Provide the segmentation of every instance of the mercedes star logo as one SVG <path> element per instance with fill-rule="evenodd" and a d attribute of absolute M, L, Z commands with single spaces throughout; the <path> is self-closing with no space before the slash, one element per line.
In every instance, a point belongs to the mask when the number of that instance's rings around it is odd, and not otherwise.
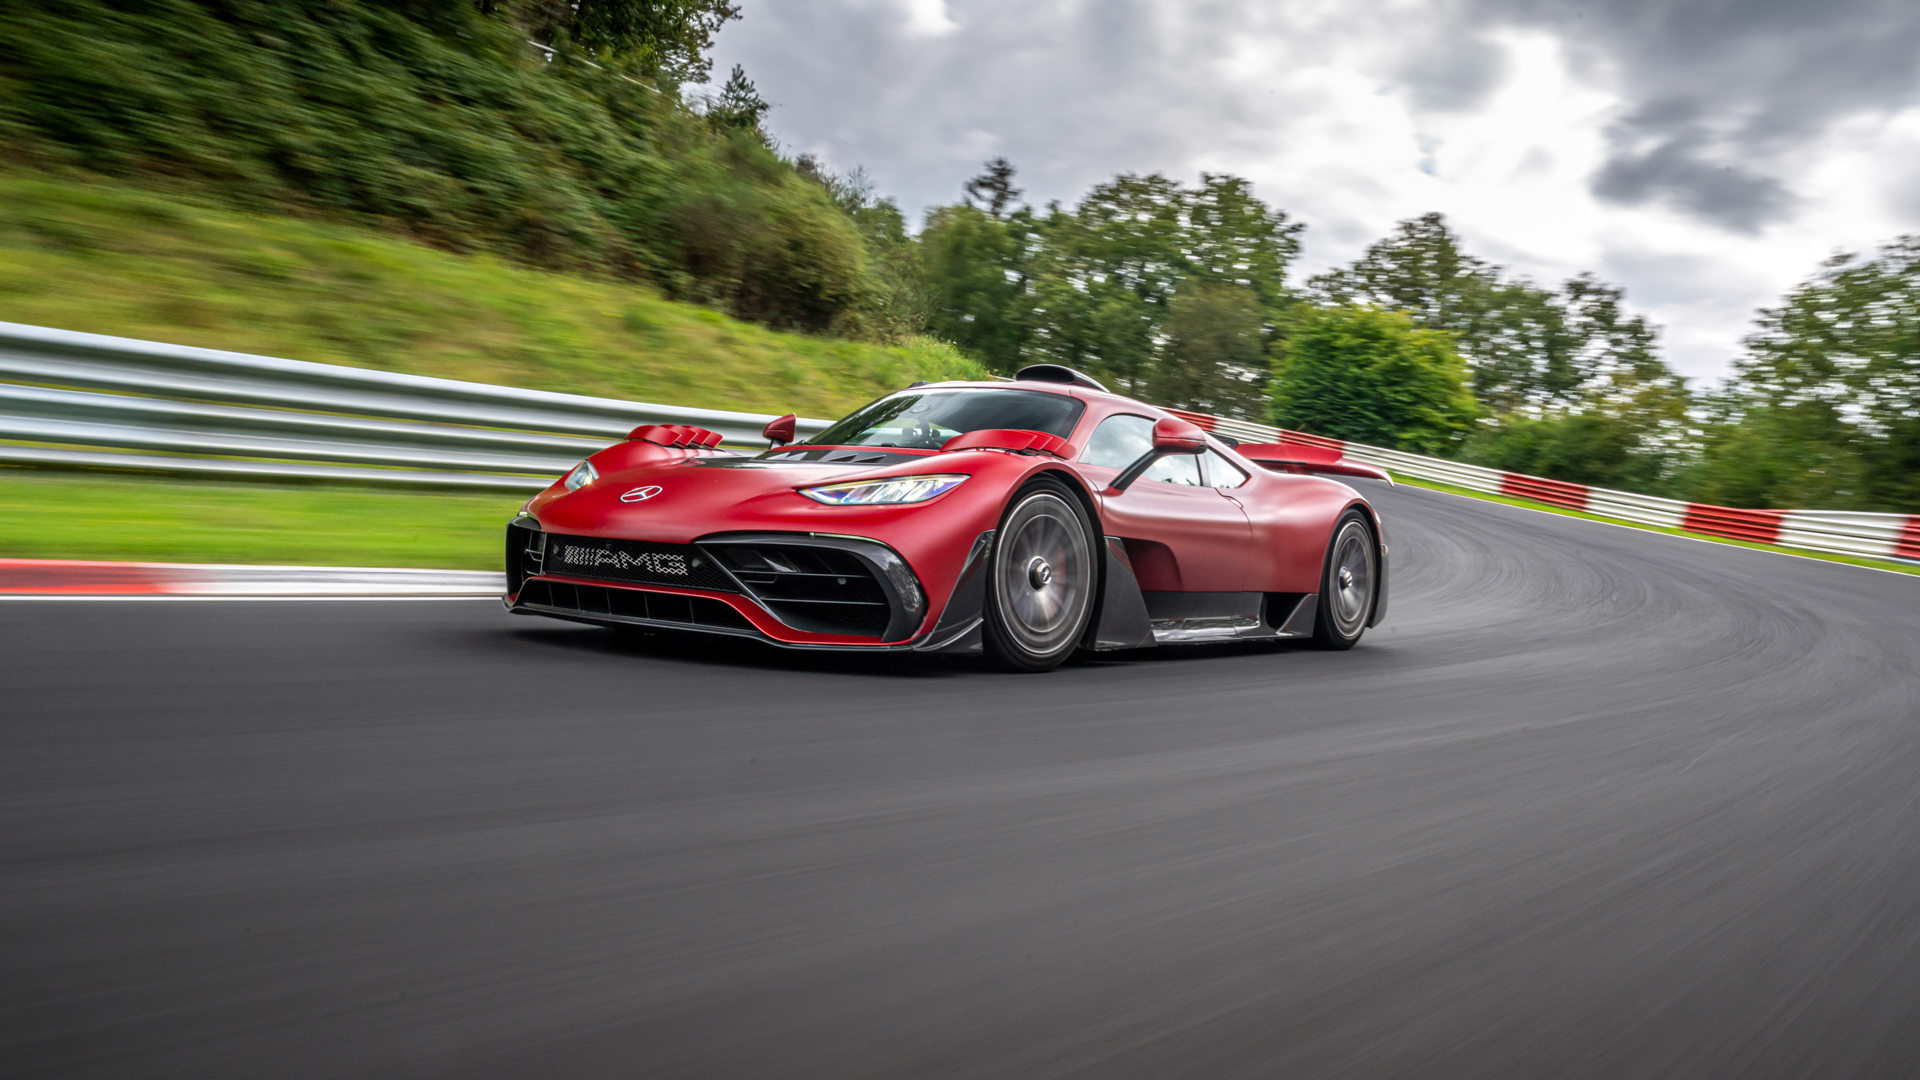
<path fill-rule="evenodd" d="M 650 485 L 629 490 L 620 496 L 620 501 L 628 503 L 644 501 L 660 494 L 663 489 L 659 486 Z"/>

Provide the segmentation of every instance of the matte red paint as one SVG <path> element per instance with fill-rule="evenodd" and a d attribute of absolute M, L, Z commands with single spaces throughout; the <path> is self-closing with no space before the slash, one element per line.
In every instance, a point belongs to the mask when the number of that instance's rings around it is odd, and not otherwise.
<path fill-rule="evenodd" d="M 1070 437 L 1043 446 L 1030 439 L 1020 450 L 950 444 L 940 451 L 888 448 L 910 459 L 877 468 L 766 460 L 744 467 L 700 467 L 698 461 L 728 453 L 695 446 L 665 446 L 643 438 L 617 444 L 590 456 L 600 479 L 571 493 L 555 483 L 529 501 L 527 509 L 552 533 L 685 543 L 741 532 L 823 533 L 870 539 L 888 545 L 911 566 L 927 597 L 923 623 L 900 641 L 911 641 L 935 627 L 977 536 L 998 526 L 1014 492 L 1042 474 L 1054 474 L 1086 495 L 1102 534 L 1123 538 L 1146 590 L 1315 593 L 1334 524 L 1348 507 L 1361 506 L 1378 527 L 1378 517 L 1355 490 L 1325 477 L 1275 474 L 1197 430 L 1207 447 L 1234 461 L 1249 474 L 1235 489 L 1199 488 L 1142 480 L 1120 495 L 1107 490 L 1118 470 L 1073 460 L 1099 423 L 1117 412 L 1167 420 L 1170 412 L 1091 388 L 1034 382 L 1017 384 L 1021 390 L 1077 397 L 1088 406 Z M 904 506 L 827 506 L 799 494 L 804 487 L 929 473 L 965 473 L 970 479 L 927 503 Z M 798 644 L 874 645 L 876 639 L 807 634 L 780 623 L 743 596 L 648 586 L 650 590 L 705 596 L 727 603 L 774 641 Z M 651 484 L 661 493 L 641 502 L 621 503 L 619 494 Z M 1005 383 L 958 383 L 951 386 L 1008 389 Z M 609 587 L 606 581 L 571 577 L 558 579 Z M 987 442 L 1008 442 L 1000 431 Z"/>
<path fill-rule="evenodd" d="M 1177 417 L 1162 417 L 1155 422 L 1152 432 L 1152 444 L 1156 450 L 1176 452 L 1198 452 L 1207 446 L 1206 431 L 1196 425 Z"/>
<path fill-rule="evenodd" d="M 795 438 L 797 427 L 797 414 L 789 413 L 768 422 L 763 428 L 762 436 L 771 442 L 777 444 L 791 443 Z"/>
<path fill-rule="evenodd" d="M 688 425 L 670 425 L 650 424 L 636 427 L 625 437 L 629 440 L 647 441 L 664 447 L 686 447 L 709 448 L 717 446 L 723 439 L 723 434 L 711 430 Z"/>

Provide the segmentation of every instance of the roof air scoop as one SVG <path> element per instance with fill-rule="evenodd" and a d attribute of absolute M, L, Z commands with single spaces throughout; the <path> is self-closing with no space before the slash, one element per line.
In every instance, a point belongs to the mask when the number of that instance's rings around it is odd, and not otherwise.
<path fill-rule="evenodd" d="M 1017 371 L 1014 377 L 1014 381 L 1036 381 L 1075 385 L 1106 392 L 1107 388 L 1091 377 L 1079 371 L 1060 365 L 1045 363 L 1029 365 Z"/>

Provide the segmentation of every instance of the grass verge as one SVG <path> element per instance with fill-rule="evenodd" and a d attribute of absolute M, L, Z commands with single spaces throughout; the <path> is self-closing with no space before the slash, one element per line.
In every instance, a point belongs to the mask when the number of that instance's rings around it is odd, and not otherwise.
<path fill-rule="evenodd" d="M 984 378 L 985 370 L 946 343 L 925 337 L 891 346 L 776 331 L 694 305 L 669 301 L 644 286 L 520 267 L 493 257 L 454 255 L 349 226 L 226 210 L 176 195 L 22 174 L 0 174 L 0 320 L 220 349 L 514 386 L 703 407 L 835 417 L 915 379 Z"/>
<path fill-rule="evenodd" d="M 1487 493 L 1392 472 L 1395 482 L 1480 500 L 1496 502 L 1527 509 L 1590 520 L 1608 524 L 1723 544 L 1834 562 L 1845 563 L 1901 573 L 1920 575 L 1920 566 L 1887 560 L 1811 551 L 1803 549 L 1745 541 L 1678 529 L 1630 522 L 1532 501 Z"/>
<path fill-rule="evenodd" d="M 137 477 L 0 469 L 0 557 L 125 561 L 405 567 L 498 570 L 502 564 L 502 529 L 526 497 L 511 493 L 449 493 L 320 484 L 178 481 Z"/>

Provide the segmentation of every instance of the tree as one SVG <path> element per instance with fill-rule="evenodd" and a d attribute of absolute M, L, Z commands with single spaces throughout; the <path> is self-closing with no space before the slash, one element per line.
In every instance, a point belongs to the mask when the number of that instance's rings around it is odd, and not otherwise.
<path fill-rule="evenodd" d="M 1290 323 L 1282 356 L 1275 363 L 1271 394 L 1272 418 L 1280 426 L 1335 438 L 1425 453 L 1441 452 L 1457 444 L 1478 411 L 1467 385 L 1467 372 L 1447 333 L 1418 327 L 1410 315 L 1361 305 L 1302 306 Z"/>
<path fill-rule="evenodd" d="M 1637 426 L 1629 421 L 1594 410 L 1535 419 L 1510 415 L 1475 429 L 1459 453 L 1461 460 L 1497 469 L 1601 487 L 1664 495 L 1672 456 L 1662 444 L 1645 439 Z"/>
<path fill-rule="evenodd" d="M 551 42 L 563 33 L 569 41 L 606 59 L 623 61 L 639 72 L 677 84 L 707 82 L 712 64 L 706 56 L 716 33 L 728 22 L 740 18 L 740 8 L 729 0 L 532 0 L 527 9 L 529 30 L 536 39 Z"/>
<path fill-rule="evenodd" d="M 928 330 L 964 348 L 1002 373 L 1029 362 L 1054 362 L 1087 371 L 1133 393 L 1157 395 L 1163 403 L 1252 418 L 1262 415 L 1267 358 L 1295 297 L 1285 284 L 1286 268 L 1298 252 L 1301 226 L 1257 199 L 1246 180 L 1205 173 L 1193 188 L 1162 176 L 1123 174 L 1095 187 L 1072 210 L 1051 203 L 1043 214 L 1013 205 L 1012 167 L 1000 158 L 967 185 L 967 200 L 930 212 L 920 243 L 929 301 Z"/>
<path fill-rule="evenodd" d="M 1027 294 L 1032 260 L 1029 245 L 1035 234 L 1032 214 L 1024 208 L 1003 219 L 966 204 L 938 208 L 930 212 L 919 241 L 920 263 L 927 297 L 927 332 L 954 343 L 995 371 L 1009 373 L 1019 366 L 1030 326 L 1032 303 Z"/>
<path fill-rule="evenodd" d="M 1704 451 L 1703 490 L 1724 492 L 1755 505 L 1794 505 L 1904 511 L 1920 510 L 1920 235 L 1891 241 L 1870 258 L 1846 253 L 1828 260 L 1816 275 L 1793 290 L 1779 307 L 1762 310 L 1719 409 L 1722 415 Z"/>
<path fill-rule="evenodd" d="M 762 121 L 772 106 L 758 94 L 755 84 L 746 76 L 743 66 L 736 64 L 718 96 L 708 104 L 705 114 L 709 121 L 719 127 L 736 129 L 751 132 L 764 142 L 766 138 L 762 129 Z"/>
<path fill-rule="evenodd" d="M 857 166 L 845 175 L 834 174 L 811 155 L 803 154 L 793 162 L 796 173 L 820 187 L 858 229 L 865 242 L 867 277 L 862 299 L 846 324 L 848 328 L 874 340 L 900 343 L 925 329 L 932 302 L 921 273 L 921 245 L 906 233 L 904 217 L 892 197 L 876 197 L 874 183 L 863 167 Z"/>
<path fill-rule="evenodd" d="M 1159 404 L 1222 415 L 1259 416 L 1262 410 L 1267 359 L 1264 315 L 1252 291 L 1220 283 L 1191 279 L 1178 288 L 1168 304 L 1168 314 L 1161 328 L 1164 338 L 1160 360 L 1147 382 L 1148 396 Z"/>
<path fill-rule="evenodd" d="M 1556 290 L 1543 289 L 1523 279 L 1509 280 L 1501 268 L 1466 253 L 1439 213 L 1400 222 L 1393 234 L 1371 246 L 1351 267 L 1316 276 L 1309 284 L 1323 302 L 1368 304 L 1405 312 L 1420 326 L 1450 332 L 1472 373 L 1475 395 L 1489 412 L 1537 417 L 1590 411 L 1619 416 L 1641 410 L 1656 418 L 1670 418 L 1684 407 L 1684 384 L 1656 355 L 1656 330 L 1642 317 L 1624 312 L 1624 291 L 1583 273 Z"/>
<path fill-rule="evenodd" d="M 1203 173 L 1199 187 L 1189 188 L 1165 177 L 1124 174 L 1093 189 L 1070 214 L 1054 204 L 1040 222 L 1030 281 L 1032 327 L 1023 356 L 1067 364 L 1117 381 L 1130 392 L 1147 393 L 1152 386 L 1232 389 L 1221 369 L 1179 374 L 1183 358 L 1202 354 L 1175 346 L 1164 330 L 1176 296 L 1186 289 L 1195 303 L 1219 307 L 1227 289 L 1240 295 L 1229 307 L 1257 312 L 1263 351 L 1278 338 L 1280 323 L 1293 300 L 1284 283 L 1285 269 L 1298 252 L 1300 226 L 1254 198 L 1244 179 Z M 1258 400 L 1263 365 L 1254 365 L 1251 395 L 1228 394 L 1221 399 L 1227 409 L 1251 407 Z"/>
<path fill-rule="evenodd" d="M 985 163 L 985 172 L 968 181 L 964 186 L 966 196 L 965 205 L 972 207 L 976 198 L 985 202 L 987 211 L 993 218 L 1000 219 L 1009 211 L 1015 200 L 1024 192 L 1011 184 L 1016 170 L 1005 157 L 997 157 Z"/>

